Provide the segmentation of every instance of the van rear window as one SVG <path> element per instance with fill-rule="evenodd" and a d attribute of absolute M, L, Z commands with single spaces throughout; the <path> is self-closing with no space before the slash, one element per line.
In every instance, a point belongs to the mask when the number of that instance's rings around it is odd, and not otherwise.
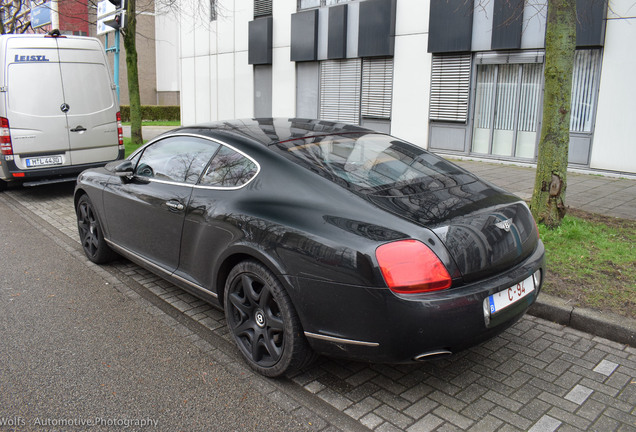
<path fill-rule="evenodd" d="M 110 88 L 111 82 L 109 73 L 103 64 L 89 63 L 66 63 L 64 62 L 60 64 L 62 73 L 62 79 L 64 87 L 65 99 L 71 108 L 70 114 L 90 114 L 102 111 L 111 108 L 115 103 L 112 89 Z"/>
<path fill-rule="evenodd" d="M 59 63 L 51 63 L 39 62 L 37 63 L 9 63 L 7 80 L 8 94 L 8 109 L 13 112 L 23 114 L 42 117 L 57 116 L 64 114 L 60 111 L 60 106 L 64 101 L 60 81 Z"/>

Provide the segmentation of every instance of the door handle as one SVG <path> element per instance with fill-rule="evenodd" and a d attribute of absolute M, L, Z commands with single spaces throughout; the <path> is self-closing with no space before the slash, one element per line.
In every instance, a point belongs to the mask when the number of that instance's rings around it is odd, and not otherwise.
<path fill-rule="evenodd" d="M 175 211 L 181 211 L 185 209 L 184 205 L 176 201 L 171 200 L 166 202 L 166 206 Z"/>
<path fill-rule="evenodd" d="M 85 132 L 87 129 L 80 125 L 79 124 L 76 128 L 69 130 L 72 132 Z"/>

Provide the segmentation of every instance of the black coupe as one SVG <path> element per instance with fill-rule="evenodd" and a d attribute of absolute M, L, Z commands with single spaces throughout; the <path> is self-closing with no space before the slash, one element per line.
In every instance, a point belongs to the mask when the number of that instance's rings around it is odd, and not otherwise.
<path fill-rule="evenodd" d="M 90 261 L 105 263 L 117 253 L 158 274 L 191 293 L 224 309 L 228 327 L 249 366 L 267 376 L 277 376 L 308 363 L 316 353 L 375 362 L 412 362 L 448 355 L 491 338 L 517 321 L 538 296 L 544 271 L 544 249 L 530 211 L 523 201 L 443 159 L 402 140 L 353 125 L 306 119 L 249 119 L 178 128 L 155 139 L 124 160 L 80 174 L 74 195 L 80 240 Z"/>

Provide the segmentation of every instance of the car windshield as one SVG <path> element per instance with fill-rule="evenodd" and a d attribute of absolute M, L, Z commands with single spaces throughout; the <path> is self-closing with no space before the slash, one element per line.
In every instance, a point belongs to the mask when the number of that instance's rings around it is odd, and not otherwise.
<path fill-rule="evenodd" d="M 344 134 L 336 136 L 321 136 L 278 143 L 277 147 L 288 157 L 300 165 L 349 188 L 367 190 L 367 192 L 377 191 L 397 186 L 424 184 L 428 190 L 447 187 L 465 183 L 471 180 L 458 178 L 468 174 L 443 159 L 429 153 L 422 149 L 387 135 L 377 134 Z"/>

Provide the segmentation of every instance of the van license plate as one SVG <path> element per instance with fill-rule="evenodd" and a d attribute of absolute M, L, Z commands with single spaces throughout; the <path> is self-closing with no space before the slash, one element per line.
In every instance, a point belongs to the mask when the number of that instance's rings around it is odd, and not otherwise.
<path fill-rule="evenodd" d="M 519 283 L 507 289 L 494 294 L 488 297 L 490 313 L 491 315 L 498 312 L 520 300 L 530 294 L 534 289 L 534 282 L 532 276 Z"/>
<path fill-rule="evenodd" d="M 55 165 L 62 165 L 62 156 L 48 156 L 48 157 L 26 158 L 26 167 L 35 167 Z"/>

